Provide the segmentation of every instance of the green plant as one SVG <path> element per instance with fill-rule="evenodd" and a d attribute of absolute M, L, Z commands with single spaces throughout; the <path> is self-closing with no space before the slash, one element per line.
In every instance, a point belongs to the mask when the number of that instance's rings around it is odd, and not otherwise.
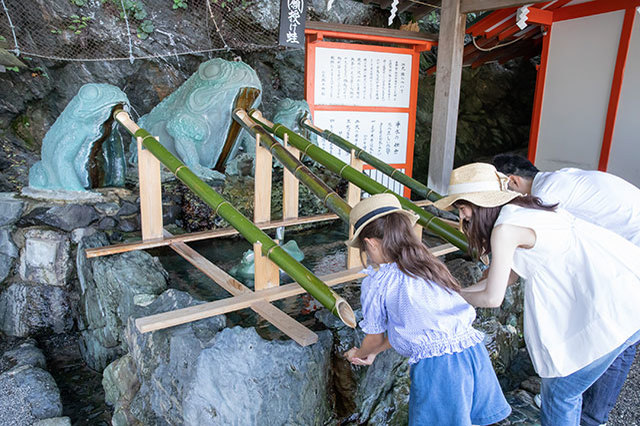
<path fill-rule="evenodd" d="M 6 38 L 4 36 L 0 35 L 0 42 L 5 42 L 6 40 Z"/>
<path fill-rule="evenodd" d="M 153 32 L 154 28 L 153 23 L 149 20 L 144 20 L 139 26 L 137 32 L 137 36 L 141 39 L 146 39 Z"/>
<path fill-rule="evenodd" d="M 15 72 L 19 72 L 19 68 L 16 66 L 12 66 L 14 67 L 6 67 L 6 70 L 14 71 Z"/>
<path fill-rule="evenodd" d="M 70 2 L 71 3 L 79 7 L 86 5 L 87 0 L 69 0 Z"/>
<path fill-rule="evenodd" d="M 173 4 L 172 9 L 176 9 L 180 8 L 187 9 L 187 0 L 173 0 Z"/>

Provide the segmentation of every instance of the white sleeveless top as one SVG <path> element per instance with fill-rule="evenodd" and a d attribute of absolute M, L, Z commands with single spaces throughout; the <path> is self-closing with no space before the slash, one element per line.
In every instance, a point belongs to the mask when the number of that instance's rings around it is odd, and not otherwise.
<path fill-rule="evenodd" d="M 536 243 L 532 249 L 516 248 L 512 268 L 525 281 L 524 314 L 524 332 L 526 344 L 536 370 L 541 377 L 559 377 L 566 376 L 582 368 L 621 345 L 640 328 L 640 248 L 616 233 L 577 218 L 560 208 L 555 212 L 523 208 L 515 205 L 505 205 L 494 225 L 507 224 L 530 228 L 536 233 Z"/>

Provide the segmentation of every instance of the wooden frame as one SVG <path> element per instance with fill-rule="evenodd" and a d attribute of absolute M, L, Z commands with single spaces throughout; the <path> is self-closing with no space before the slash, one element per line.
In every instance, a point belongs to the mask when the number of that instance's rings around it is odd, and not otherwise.
<path fill-rule="evenodd" d="M 162 329 L 246 308 L 250 308 L 303 347 L 317 342 L 319 336 L 274 306 L 270 302 L 304 293 L 304 289 L 296 283 L 279 286 L 279 268 L 262 253 L 260 242 L 254 245 L 255 273 L 255 291 L 245 286 L 186 244 L 188 242 L 238 234 L 236 230 L 226 229 L 174 236 L 162 228 L 162 215 L 160 162 L 138 143 L 139 162 L 140 203 L 142 228 L 142 242 L 88 249 L 84 252 L 88 258 L 160 246 L 168 246 L 233 296 L 232 297 L 136 319 L 136 327 L 143 333 Z M 328 214 L 298 219 L 298 181 L 293 174 L 283 174 L 288 189 L 283 194 L 283 206 L 287 206 L 286 219 L 270 222 L 272 157 L 268 150 L 260 145 L 259 134 L 256 138 L 256 166 L 254 219 L 263 230 L 284 226 L 319 222 L 337 219 L 336 215 Z M 353 252 L 348 253 L 348 269 L 319 278 L 329 286 L 355 280 L 364 276 L 359 258 L 355 260 Z M 430 249 L 437 256 L 459 250 L 450 243 Z M 360 189 L 350 184 L 348 199 L 353 205 L 360 200 Z M 353 157 L 352 164 L 361 168 L 362 162 Z M 295 155 L 299 155 L 298 151 L 289 146 Z"/>

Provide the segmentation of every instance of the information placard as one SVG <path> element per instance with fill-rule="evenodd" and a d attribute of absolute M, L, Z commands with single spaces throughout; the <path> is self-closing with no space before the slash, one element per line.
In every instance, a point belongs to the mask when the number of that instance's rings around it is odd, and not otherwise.
<path fill-rule="evenodd" d="M 407 156 L 407 142 L 409 114 L 393 112 L 369 112 L 355 111 L 346 113 L 338 111 L 316 111 L 314 117 L 314 125 L 337 134 L 364 150 L 390 164 L 404 164 Z M 348 153 L 323 138 L 318 138 L 318 145 L 333 155 L 348 163 L 350 158 Z"/>
<path fill-rule="evenodd" d="M 315 52 L 316 56 L 315 89 L 315 105 L 338 105 L 405 108 L 410 107 L 411 72 L 412 58 L 411 54 L 402 54 L 344 49 L 317 48 Z"/>

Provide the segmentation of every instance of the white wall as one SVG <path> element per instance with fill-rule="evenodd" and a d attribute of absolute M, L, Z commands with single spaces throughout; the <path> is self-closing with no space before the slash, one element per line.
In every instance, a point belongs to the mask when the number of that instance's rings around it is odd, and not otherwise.
<path fill-rule="evenodd" d="M 640 15 L 636 13 L 627 59 L 618 110 L 617 119 L 615 125 L 608 167 L 608 171 L 617 175 L 631 182 L 640 187 Z"/>
<path fill-rule="evenodd" d="M 624 10 L 554 23 L 552 27 L 536 157 L 536 166 L 542 170 L 553 170 L 570 166 L 588 169 L 597 169 L 600 153 L 609 98 L 624 14 Z"/>

